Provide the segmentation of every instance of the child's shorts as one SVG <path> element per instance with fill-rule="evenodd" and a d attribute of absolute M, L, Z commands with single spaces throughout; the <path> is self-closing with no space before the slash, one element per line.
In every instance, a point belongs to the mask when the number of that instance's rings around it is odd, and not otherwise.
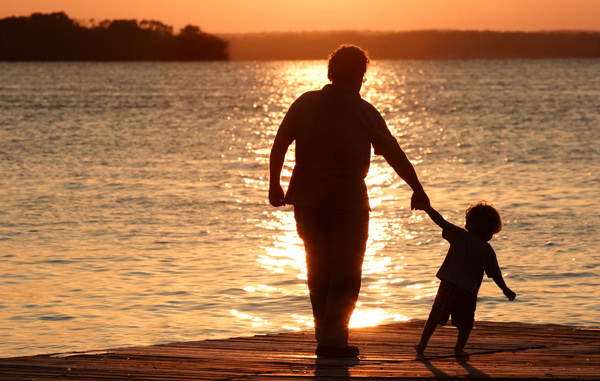
<path fill-rule="evenodd" d="M 442 280 L 441 282 L 430 313 L 429 318 L 430 319 L 441 325 L 446 325 L 451 314 L 452 317 L 451 324 L 458 328 L 472 328 L 474 324 L 474 316 L 476 308 L 477 296 L 451 283 Z"/>

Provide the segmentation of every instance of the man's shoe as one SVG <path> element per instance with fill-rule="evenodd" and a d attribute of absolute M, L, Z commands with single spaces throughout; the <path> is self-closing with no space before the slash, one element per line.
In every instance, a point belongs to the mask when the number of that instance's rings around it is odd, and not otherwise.
<path fill-rule="evenodd" d="M 336 347 L 332 346 L 318 345 L 317 350 L 316 348 L 315 354 L 320 357 L 335 358 L 354 358 L 359 355 L 359 351 L 358 347 L 352 346 L 347 345 L 343 347 Z"/>

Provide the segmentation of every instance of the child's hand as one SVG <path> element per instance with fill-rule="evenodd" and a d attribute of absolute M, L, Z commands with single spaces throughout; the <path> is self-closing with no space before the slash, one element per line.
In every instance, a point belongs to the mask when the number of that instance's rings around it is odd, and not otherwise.
<path fill-rule="evenodd" d="M 508 289 L 503 290 L 504 295 L 510 300 L 508 301 L 513 301 L 516 297 L 516 293 L 515 293 L 511 290 L 507 288 Z"/>

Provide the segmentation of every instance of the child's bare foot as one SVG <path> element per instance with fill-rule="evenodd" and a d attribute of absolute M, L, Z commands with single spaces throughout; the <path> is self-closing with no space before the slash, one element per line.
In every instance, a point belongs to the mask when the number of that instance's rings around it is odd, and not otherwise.
<path fill-rule="evenodd" d="M 420 344 L 416 344 L 418 345 L 414 345 L 414 348 L 417 354 L 419 355 L 423 355 L 424 353 L 425 347 Z"/>
<path fill-rule="evenodd" d="M 459 350 L 455 349 L 454 351 L 455 357 L 460 358 L 467 359 L 470 357 L 469 353 L 468 353 L 461 349 L 462 350 Z"/>

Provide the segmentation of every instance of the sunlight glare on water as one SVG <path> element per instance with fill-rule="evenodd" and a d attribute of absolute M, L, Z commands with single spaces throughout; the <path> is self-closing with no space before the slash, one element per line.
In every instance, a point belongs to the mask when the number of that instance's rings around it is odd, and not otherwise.
<path fill-rule="evenodd" d="M 407 230 L 407 227 L 421 225 L 424 217 L 408 211 L 400 217 L 392 212 L 393 217 L 387 216 L 380 212 L 371 213 L 369 238 L 363 266 L 364 281 L 361 299 L 351 319 L 351 327 L 362 327 L 376 325 L 386 321 L 406 320 L 410 318 L 400 314 L 391 314 L 378 306 L 392 296 L 395 285 L 388 285 L 393 278 L 397 284 L 403 282 L 401 275 L 405 265 L 396 265 L 398 254 L 382 253 L 381 250 L 398 239 L 412 240 L 417 238 L 417 232 Z M 262 226 L 273 232 L 271 238 L 274 247 L 265 247 L 265 254 L 259 256 L 257 260 L 265 270 L 277 273 L 294 273 L 300 271 L 297 278 L 306 280 L 306 270 L 302 242 L 296 233 L 293 213 L 288 206 L 286 211 L 272 212 L 277 219 Z M 371 207 L 376 209 L 382 203 L 389 205 L 397 204 L 400 212 L 409 206 L 410 193 L 406 185 L 384 161 L 372 154 L 373 162 L 366 180 L 368 187 Z M 362 92 L 363 97 L 375 105 L 383 114 L 399 111 L 398 104 L 404 103 L 404 94 L 397 98 L 389 87 L 403 83 L 394 72 L 377 69 L 369 73 L 370 77 L 376 79 L 367 84 Z M 322 62 L 306 63 L 290 64 L 281 74 L 282 81 L 287 85 L 297 88 L 296 97 L 309 90 L 319 89 L 327 83 L 324 79 Z M 415 145 L 402 132 L 403 127 L 415 125 L 410 120 L 414 113 L 410 112 L 397 121 L 397 125 L 390 124 L 390 128 L 396 136 L 404 137 L 404 144 L 410 146 Z M 292 145 L 287 153 L 282 176 L 282 184 L 285 188 L 289 183 L 294 163 L 294 146 Z M 436 294 L 429 289 L 423 293 L 419 284 L 406 286 L 414 295 L 415 299 Z M 257 156 L 268 155 L 268 150 L 254 152 Z M 282 98 L 288 106 L 296 99 Z M 282 120 L 284 113 L 276 115 L 278 121 Z M 417 165 L 421 160 L 414 160 L 412 165 Z M 261 161 L 269 163 L 266 157 Z M 267 143 L 272 144 L 272 138 Z"/>
<path fill-rule="evenodd" d="M 259 256 L 257 260 L 265 270 L 277 273 L 294 273 L 299 271 L 298 278 L 306 281 L 306 267 L 302 242 L 296 232 L 293 214 L 288 207 L 286 212 L 273 212 L 274 216 L 279 219 L 275 222 L 271 221 L 262 227 L 274 232 L 271 238 L 275 247 L 265 247 L 265 254 Z M 394 277 L 390 274 L 392 257 L 380 255 L 378 251 L 396 236 L 400 235 L 409 238 L 413 237 L 402 231 L 400 221 L 386 222 L 374 217 L 370 224 L 370 237 L 363 267 L 365 275 L 372 277 Z M 280 73 L 281 81 L 288 86 L 297 88 L 294 98 L 282 97 L 281 99 L 287 107 L 303 92 L 320 88 L 326 84 L 323 74 L 325 69 L 321 62 L 308 63 L 304 62 L 291 64 Z M 390 167 L 379 162 L 372 166 L 366 181 L 369 186 L 369 191 L 371 206 L 375 207 L 381 203 L 395 200 L 394 196 L 383 191 L 381 187 L 397 188 L 405 183 L 397 178 Z M 361 327 L 379 324 L 384 321 L 395 320 L 407 320 L 407 316 L 386 313 L 383 308 L 365 308 L 360 301 L 351 319 L 351 327 Z M 376 106 L 381 110 L 389 109 L 395 97 L 381 87 L 386 79 L 385 73 L 377 82 L 378 88 L 369 88 L 364 97 L 368 100 L 377 100 Z M 379 280 L 376 285 L 369 286 L 369 293 L 362 293 L 362 297 L 371 296 L 374 307 L 392 294 Z M 294 149 L 293 144 L 287 153 L 282 176 L 282 186 L 287 187 L 294 164 Z M 267 162 L 268 150 L 253 152 L 258 156 L 263 156 L 262 162 Z M 283 118 L 284 112 L 272 116 L 279 121 Z M 374 72 L 373 77 L 378 78 L 378 73 Z M 392 74 L 388 74 L 392 78 L 396 77 Z M 305 288 L 304 293 L 309 293 Z M 276 131 L 278 125 L 274 125 Z M 397 82 L 394 78 L 393 84 Z"/>
<path fill-rule="evenodd" d="M 479 125 L 467 127 L 472 123 L 467 117 L 481 120 L 485 112 L 465 113 L 460 124 L 454 126 L 439 122 L 461 108 L 473 107 L 460 101 L 455 103 L 449 101 L 455 94 L 456 82 L 470 81 L 469 73 L 453 70 L 443 73 L 434 65 L 398 65 L 376 64 L 366 73 L 369 79 L 363 88 L 362 95 L 380 111 L 418 172 L 433 200 L 445 216 L 458 225 L 462 224 L 462 213 L 469 204 L 481 199 L 491 199 L 496 203 L 521 197 L 515 187 L 506 185 L 506 179 L 496 177 L 509 160 L 506 156 L 495 158 L 498 150 L 510 155 L 506 142 L 498 139 L 513 139 L 501 131 L 496 137 Z M 410 190 L 381 157 L 373 156 L 371 169 L 366 180 L 372 208 L 369 240 L 363 268 L 363 286 L 360 299 L 351 322 L 352 326 L 372 325 L 413 315 L 411 303 L 403 303 L 402 299 L 429 300 L 435 295 L 438 283 L 434 275 L 447 249 L 436 226 L 422 213 L 409 210 Z M 280 229 L 272 228 L 275 249 L 264 248 L 272 264 L 278 263 L 277 271 L 289 271 L 281 268 L 282 250 L 290 251 L 295 259 L 294 266 L 301 266 L 305 277 L 302 246 L 294 228 L 293 213 L 288 206 L 285 212 L 273 212 Z M 296 97 L 305 91 L 318 89 L 326 84 L 324 66 L 321 62 L 305 63 L 300 64 L 284 64 L 280 74 L 287 84 L 297 84 Z M 283 185 L 287 186 L 293 165 L 293 145 L 287 153 L 283 174 Z M 467 150 L 490 155 L 490 166 L 481 157 L 473 156 Z M 283 109 L 270 130 L 275 131 L 284 114 Z M 503 268 L 516 265 L 505 260 L 499 256 Z M 284 100 L 288 108 L 295 98 L 291 97 Z M 518 221 L 508 219 L 506 230 Z M 441 158 L 437 162 L 429 160 L 425 166 L 426 157 Z M 460 167 L 465 167 L 467 177 L 458 173 Z M 442 187 L 448 184 L 453 191 L 449 192 Z M 500 235 L 496 240 L 506 240 L 506 235 Z M 268 261 L 262 257 L 259 262 L 265 265 Z M 472 95 L 476 100 L 479 95 L 478 90 Z M 266 152 L 254 152 L 258 155 L 268 155 Z M 392 310 L 380 307 L 393 305 Z M 269 135 L 269 146 L 274 136 Z M 433 183 L 441 185 L 437 190 Z M 500 185 L 503 193 L 497 192 Z M 453 77 L 460 73 L 464 77 Z"/>

